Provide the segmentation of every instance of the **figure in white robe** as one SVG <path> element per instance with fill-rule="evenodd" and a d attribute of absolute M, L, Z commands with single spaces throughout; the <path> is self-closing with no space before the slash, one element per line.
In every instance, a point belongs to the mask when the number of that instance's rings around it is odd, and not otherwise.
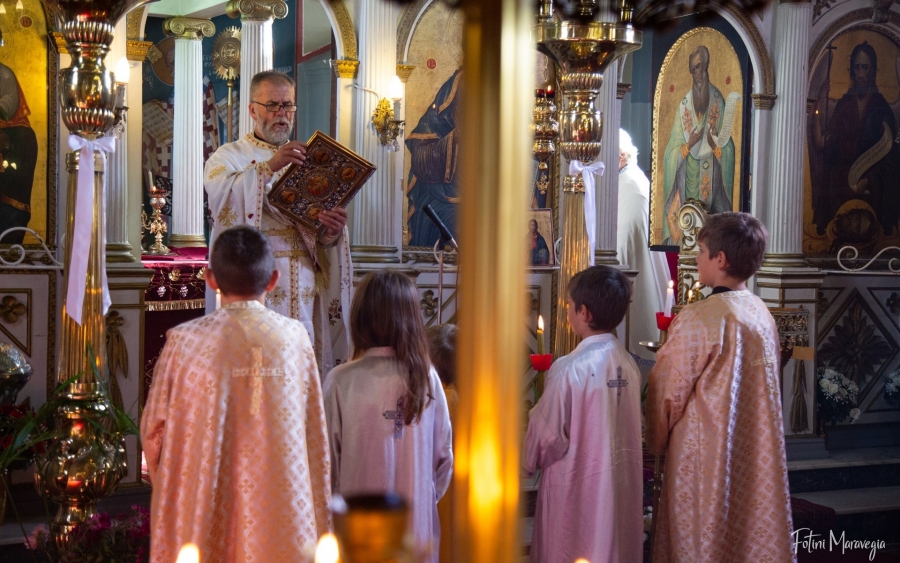
<path fill-rule="evenodd" d="M 628 563 L 640 561 L 643 541 L 642 460 L 640 410 L 641 376 L 634 361 L 612 333 L 586 337 L 572 353 L 554 362 L 546 380 L 544 393 L 531 412 L 523 455 L 523 467 L 530 473 L 541 471 L 529 561 L 536 563 L 570 563 L 582 557 L 593 563 Z"/>
<path fill-rule="evenodd" d="M 264 233 L 272 246 L 276 261 L 276 268 L 282 273 L 278 285 L 266 296 L 266 305 L 273 310 L 302 322 L 313 339 L 322 374 L 349 358 L 349 334 L 343 318 L 350 310 L 352 266 L 346 232 L 341 235 L 335 247 L 325 248 L 316 242 L 316 233 L 295 226 L 268 202 L 267 195 L 287 167 L 273 173 L 267 163 L 279 147 L 263 141 L 250 132 L 241 140 L 221 146 L 206 162 L 204 176 L 209 205 L 214 221 L 211 245 L 223 230 L 238 224 L 250 224 Z M 207 299 L 207 304 L 214 303 L 214 299 Z"/>
<path fill-rule="evenodd" d="M 437 503 L 447 490 L 452 476 L 452 436 L 447 402 L 437 373 L 432 367 L 429 376 L 432 399 L 412 425 L 404 425 L 402 400 L 407 394 L 404 370 L 396 361 L 393 347 L 368 349 L 361 358 L 339 366 L 329 373 L 325 382 L 325 407 L 331 451 L 333 493 L 344 495 L 393 492 L 402 496 L 411 506 L 412 529 L 417 546 L 430 552 L 429 563 L 437 563 L 440 534 Z"/>
<path fill-rule="evenodd" d="M 639 272 L 634 279 L 634 291 L 628 317 L 628 336 L 625 348 L 649 361 L 655 361 L 655 355 L 638 343 L 642 341 L 656 341 L 659 336 L 655 313 L 663 310 L 666 286 L 671 278 L 665 252 L 651 251 L 649 247 L 649 202 L 650 186 L 649 181 L 637 163 L 637 150 L 627 132 L 620 129 L 620 150 L 618 196 L 617 253 L 618 261 Z"/>
<path fill-rule="evenodd" d="M 203 561 L 222 563 L 261 563 L 306 561 L 320 535 L 330 530 L 330 466 L 320 381 L 310 340 L 304 327 L 298 322 L 266 309 L 259 301 L 229 302 L 216 312 L 171 329 L 157 365 L 141 423 L 142 443 L 153 487 L 151 503 L 151 562 L 174 563 L 181 547 L 190 541 L 198 545 Z"/>

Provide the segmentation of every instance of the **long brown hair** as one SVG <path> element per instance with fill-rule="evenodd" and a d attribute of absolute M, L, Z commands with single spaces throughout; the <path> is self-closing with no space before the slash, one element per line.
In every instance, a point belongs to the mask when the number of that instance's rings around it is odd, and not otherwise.
<path fill-rule="evenodd" d="M 430 363 L 424 326 L 420 311 L 416 288 L 412 281 L 404 274 L 387 270 L 369 272 L 358 284 L 350 310 L 350 332 L 354 350 L 354 359 L 361 357 L 367 349 L 379 347 L 393 347 L 397 362 L 408 369 L 405 385 L 407 392 L 403 405 L 405 425 L 410 425 L 422 412 L 433 396 L 429 378 Z"/>

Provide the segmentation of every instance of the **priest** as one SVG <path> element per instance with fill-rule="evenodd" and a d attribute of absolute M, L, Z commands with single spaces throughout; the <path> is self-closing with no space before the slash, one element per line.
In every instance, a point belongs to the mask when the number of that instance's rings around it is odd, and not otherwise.
<path fill-rule="evenodd" d="M 349 247 L 345 233 L 347 213 L 343 207 L 321 212 L 318 217 L 326 229 L 323 235 L 295 225 L 268 202 L 267 194 L 291 164 L 301 165 L 306 159 L 306 144 L 291 139 L 296 108 L 295 85 L 290 77 L 275 71 L 263 71 L 253 77 L 250 87 L 249 113 L 254 122 L 254 131 L 237 141 L 223 145 L 207 160 L 204 175 L 210 210 L 214 219 L 212 237 L 213 243 L 222 231 L 234 225 L 247 224 L 261 230 L 271 241 L 280 278 L 276 286 L 266 295 L 265 302 L 270 309 L 302 322 L 313 339 L 320 370 L 323 375 L 335 365 L 349 359 L 349 332 L 343 320 L 344 313 L 349 311 L 352 270 Z"/>

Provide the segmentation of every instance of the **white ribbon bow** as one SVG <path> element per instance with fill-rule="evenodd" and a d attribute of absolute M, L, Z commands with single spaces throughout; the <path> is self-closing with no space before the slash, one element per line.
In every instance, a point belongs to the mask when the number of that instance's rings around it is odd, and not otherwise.
<path fill-rule="evenodd" d="M 585 189 L 584 204 L 584 215 L 589 246 L 589 265 L 593 266 L 595 261 L 596 237 L 596 211 L 595 180 L 594 175 L 602 176 L 605 170 L 605 163 L 597 161 L 586 166 L 580 161 L 574 160 L 569 163 L 569 175 L 582 174 Z"/>
<path fill-rule="evenodd" d="M 68 139 L 69 147 L 80 152 L 77 179 L 73 237 L 68 243 L 71 247 L 66 303 L 66 312 L 77 324 L 82 325 L 82 312 L 87 283 L 87 274 L 88 258 L 90 251 L 94 203 L 94 152 L 98 150 L 102 154 L 114 152 L 114 137 L 104 137 L 93 141 L 71 134 Z M 105 203 L 105 189 L 100 204 L 99 246 L 100 268 L 102 279 L 102 314 L 106 314 L 111 304 L 106 271 L 105 256 L 106 226 Z"/>

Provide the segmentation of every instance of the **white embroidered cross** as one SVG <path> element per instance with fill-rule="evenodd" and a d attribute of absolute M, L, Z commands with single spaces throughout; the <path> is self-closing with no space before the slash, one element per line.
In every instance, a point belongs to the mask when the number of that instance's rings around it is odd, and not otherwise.
<path fill-rule="evenodd" d="M 622 387 L 626 387 L 628 385 L 628 381 L 622 378 L 622 370 L 620 365 L 616 371 L 617 375 L 616 379 L 612 379 L 607 381 L 607 386 L 611 388 L 617 388 L 617 405 L 619 404 L 621 393 Z"/>
<path fill-rule="evenodd" d="M 237 368 L 232 371 L 232 377 L 249 377 L 253 378 L 253 385 L 251 404 L 251 415 L 255 416 L 259 413 L 261 401 L 262 377 L 284 377 L 284 371 L 279 368 L 263 368 L 263 348 L 254 346 L 251 350 L 251 368 Z"/>
<path fill-rule="evenodd" d="M 393 437 L 398 440 L 401 439 L 404 420 L 403 405 L 403 396 L 397 400 L 397 410 L 388 410 L 383 413 L 383 417 L 388 420 L 393 420 L 394 426 Z"/>

